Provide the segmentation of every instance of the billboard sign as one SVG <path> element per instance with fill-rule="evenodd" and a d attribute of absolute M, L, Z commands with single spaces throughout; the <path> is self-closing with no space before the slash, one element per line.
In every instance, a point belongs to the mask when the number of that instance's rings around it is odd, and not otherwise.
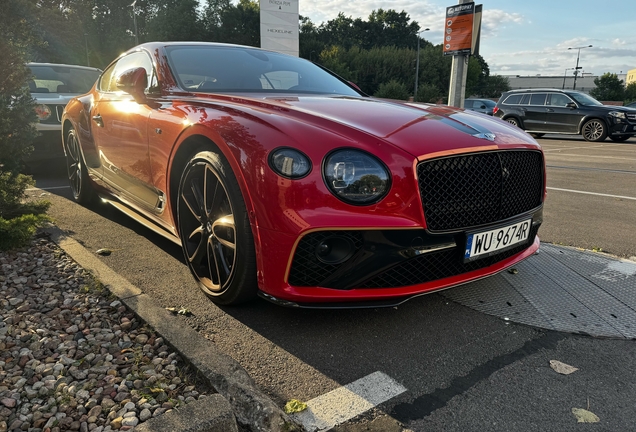
<path fill-rule="evenodd" d="M 299 0 L 260 0 L 260 24 L 261 48 L 267 49 L 292 55 L 298 56 L 299 52 Z"/>
<path fill-rule="evenodd" d="M 470 55 L 473 44 L 473 27 L 475 8 L 475 3 L 471 2 L 448 7 L 446 8 L 446 12 L 444 30 L 443 55 Z"/>

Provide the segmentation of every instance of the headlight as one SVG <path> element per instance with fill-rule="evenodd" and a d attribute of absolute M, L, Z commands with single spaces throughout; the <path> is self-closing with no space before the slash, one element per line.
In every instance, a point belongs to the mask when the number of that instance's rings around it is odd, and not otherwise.
<path fill-rule="evenodd" d="M 365 152 L 351 149 L 343 149 L 332 152 L 326 157 L 323 168 L 325 182 L 334 195 L 347 203 L 359 205 L 365 205 L 377 202 L 387 194 L 390 188 L 390 178 L 389 171 L 379 159 Z"/>
<path fill-rule="evenodd" d="M 304 177 L 311 171 L 311 163 L 308 157 L 299 151 L 291 148 L 278 148 L 271 152 L 269 158 L 270 167 L 279 175 L 286 178 L 297 179 Z"/>
<path fill-rule="evenodd" d="M 35 107 L 35 111 L 37 116 L 40 121 L 44 121 L 48 119 L 51 115 L 51 111 L 49 107 L 44 104 L 40 104 Z"/>
<path fill-rule="evenodd" d="M 617 111 L 613 111 L 609 113 L 609 115 L 619 119 L 623 119 L 624 121 L 626 118 L 626 117 L 625 113 Z"/>

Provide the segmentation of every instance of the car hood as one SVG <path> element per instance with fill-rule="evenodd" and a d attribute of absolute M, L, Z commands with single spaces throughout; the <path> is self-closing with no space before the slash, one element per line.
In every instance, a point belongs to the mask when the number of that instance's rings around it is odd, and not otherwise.
<path fill-rule="evenodd" d="M 612 105 L 596 105 L 592 106 L 582 106 L 579 108 L 586 108 L 597 109 L 609 112 L 613 111 L 624 112 L 630 112 L 630 113 L 634 112 L 634 109 L 629 107 Z"/>
<path fill-rule="evenodd" d="M 416 156 L 469 148 L 478 150 L 482 147 L 521 145 L 539 146 L 528 134 L 504 121 L 482 114 L 445 106 L 399 102 L 370 98 L 318 96 L 263 96 L 251 98 L 238 98 L 234 97 L 229 99 L 242 105 L 251 105 L 259 111 L 290 117 L 344 134 L 347 127 L 390 143 Z"/>

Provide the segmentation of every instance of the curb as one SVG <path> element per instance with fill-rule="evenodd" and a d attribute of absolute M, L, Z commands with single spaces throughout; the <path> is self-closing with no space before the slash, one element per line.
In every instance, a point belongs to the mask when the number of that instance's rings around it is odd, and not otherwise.
<path fill-rule="evenodd" d="M 201 403 L 189 408 L 191 404 L 158 417 L 162 421 L 143 427 L 146 422 L 136 427 L 134 431 L 190 431 L 195 432 L 237 431 L 237 422 L 248 427 L 250 431 L 262 431 L 273 432 L 299 430 L 298 426 L 266 395 L 259 390 L 242 366 L 231 357 L 217 350 L 216 346 L 160 306 L 149 296 L 104 264 L 92 253 L 57 227 L 51 227 L 44 230 L 50 235 L 52 240 L 85 269 L 90 272 L 113 294 L 126 306 L 164 338 L 201 376 L 205 378 L 218 394 L 213 397 L 204 398 Z"/>

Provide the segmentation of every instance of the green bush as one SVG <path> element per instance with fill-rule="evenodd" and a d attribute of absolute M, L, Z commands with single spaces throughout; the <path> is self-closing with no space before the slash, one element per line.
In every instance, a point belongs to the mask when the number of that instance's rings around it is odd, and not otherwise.
<path fill-rule="evenodd" d="M 409 96 L 409 93 L 405 85 L 395 80 L 392 80 L 387 83 L 381 84 L 378 89 L 374 96 L 379 98 L 383 98 L 401 100 L 407 100 Z"/>
<path fill-rule="evenodd" d="M 437 103 L 441 96 L 439 89 L 435 86 L 428 84 L 422 84 L 418 86 L 417 98 L 416 100 L 417 102 L 432 103 Z"/>
<path fill-rule="evenodd" d="M 6 250 L 27 245 L 37 228 L 50 219 L 45 214 L 51 203 L 44 201 L 25 202 L 26 195 L 25 191 L 28 187 L 34 185 L 33 179 L 26 175 L 0 171 L 0 250 Z"/>

